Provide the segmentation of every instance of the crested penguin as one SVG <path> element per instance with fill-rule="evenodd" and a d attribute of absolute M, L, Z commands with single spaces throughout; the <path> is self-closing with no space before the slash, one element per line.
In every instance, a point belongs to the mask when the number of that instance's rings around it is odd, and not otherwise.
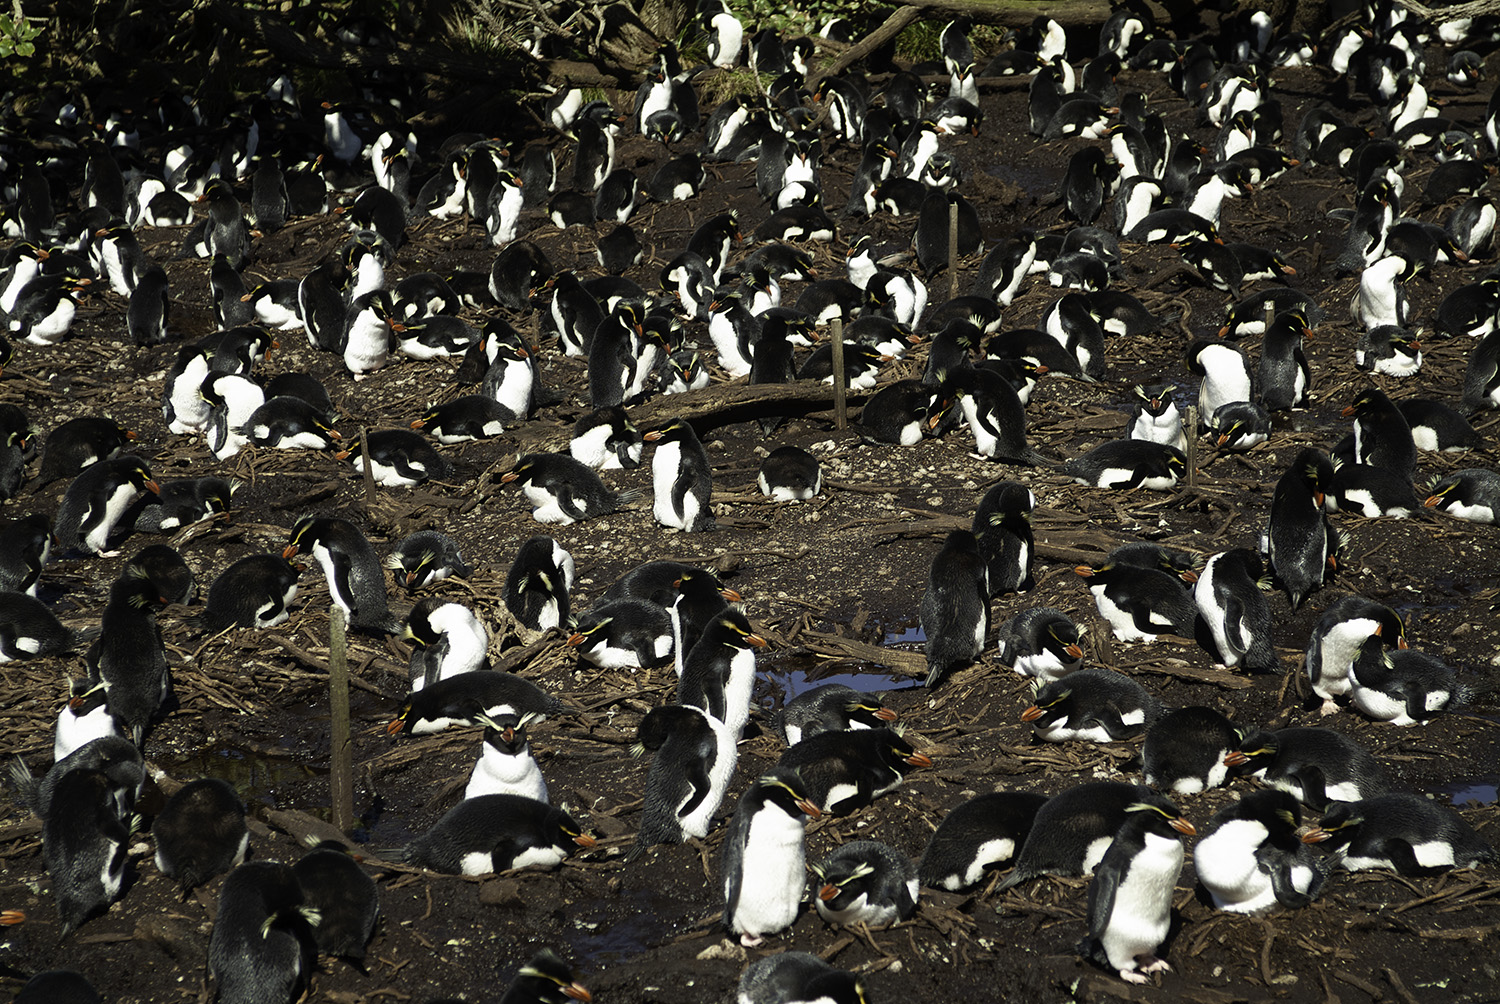
<path fill-rule="evenodd" d="M 488 395 L 472 393 L 432 407 L 410 423 L 412 428 L 424 430 L 446 446 L 500 435 L 508 423 L 514 423 L 518 417 L 507 407 Z"/>
<path fill-rule="evenodd" d="M 846 926 L 861 924 L 873 927 L 886 927 L 909 918 L 915 912 L 919 889 L 917 869 L 909 857 L 887 844 L 868 839 L 843 844 L 811 867 L 818 884 L 814 905 L 824 922 Z"/>
<path fill-rule="evenodd" d="M 1082 667 L 1084 652 L 1080 644 L 1081 631 L 1067 615 L 1051 607 L 1030 607 L 1020 611 L 998 627 L 998 659 L 1019 675 L 1036 677 L 1043 685 L 1071 674 Z"/>
<path fill-rule="evenodd" d="M 156 612 L 167 604 L 145 572 L 128 565 L 122 576 L 111 585 L 109 601 L 102 617 L 100 634 L 85 655 L 91 678 L 103 684 L 113 715 L 132 732 L 134 740 L 138 746 L 147 728 L 160 709 L 170 690 L 170 674 Z"/>
<path fill-rule="evenodd" d="M 1408 420 L 1384 392 L 1372 387 L 1361 391 L 1343 411 L 1343 417 L 1353 417 L 1354 457 L 1359 463 L 1386 468 L 1397 474 L 1410 478 L 1416 470 L 1417 451 Z"/>
<path fill-rule="evenodd" d="M 401 637 L 414 645 L 410 661 L 410 689 L 415 693 L 439 681 L 487 668 L 489 635 L 482 621 L 467 607 L 439 596 L 427 596 L 417 603 L 409 615 Z"/>
<path fill-rule="evenodd" d="M 1204 829 L 1194 849 L 1195 872 L 1215 907 L 1228 912 L 1254 914 L 1279 906 L 1301 908 L 1316 898 L 1326 879 L 1326 861 L 1300 838 L 1301 808 L 1295 799 L 1283 791 L 1268 789 L 1245 794 L 1239 801 L 1218 811 Z"/>
<path fill-rule="evenodd" d="M 1059 743 L 1071 741 L 1112 742 L 1133 738 L 1149 729 L 1164 711 L 1161 703 L 1131 678 L 1109 669 L 1080 669 L 1060 679 L 1038 686 L 1031 705 L 1021 713 L 1021 720 L 1032 724 L 1036 736 L 1046 742 Z"/>
<path fill-rule="evenodd" d="M 401 857 L 408 864 L 445 874 L 484 875 L 514 869 L 554 869 L 579 848 L 589 849 L 597 843 L 565 810 L 528 797 L 510 794 L 490 794 L 462 800 L 429 829 L 406 844 Z"/>
<path fill-rule="evenodd" d="M 601 668 L 654 669 L 672 662 L 675 652 L 673 624 L 669 612 L 655 602 L 633 596 L 599 601 L 578 618 L 567 644 L 578 652 L 579 657 Z"/>
<path fill-rule="evenodd" d="M 1145 386 L 1137 384 L 1133 389 L 1136 400 L 1130 423 L 1127 427 L 1127 438 L 1155 442 L 1185 452 L 1187 443 L 1182 414 L 1177 407 L 1173 395 L 1176 390 L 1175 385 L 1162 383 Z"/>
<path fill-rule="evenodd" d="M 508 794 L 524 796 L 544 803 L 548 801 L 547 786 L 531 750 L 526 732 L 529 716 L 507 715 L 494 718 L 481 717 L 485 726 L 480 754 L 471 773 L 463 798 L 468 799 L 491 794 Z"/>
<path fill-rule="evenodd" d="M 710 500 L 712 489 L 712 469 L 707 453 L 689 422 L 677 419 L 660 428 L 645 433 L 643 439 L 656 445 L 652 463 L 654 496 L 653 515 L 666 528 L 692 532 L 713 530 L 715 526 Z"/>
<path fill-rule="evenodd" d="M 1336 568 L 1340 541 L 1323 508 L 1324 493 L 1332 486 L 1324 483 L 1332 469 L 1327 457 L 1314 448 L 1303 448 L 1276 482 L 1265 540 L 1265 551 L 1272 571 L 1286 591 L 1295 611 L 1309 593 L 1321 586 Z"/>
<path fill-rule="evenodd" d="M 1370 636 L 1364 640 L 1350 670 L 1350 703 L 1369 718 L 1401 726 L 1428 723 L 1436 713 L 1458 709 L 1471 699 L 1471 689 L 1457 681 L 1457 672 L 1436 656 L 1410 649 L 1388 650 L 1379 636 Z"/>
<path fill-rule="evenodd" d="M 159 488 L 145 463 L 138 457 L 126 455 L 100 461 L 87 468 L 73 479 L 63 497 L 57 513 L 53 532 L 64 549 L 78 547 L 101 556 L 111 556 L 114 552 L 106 552 L 108 540 L 139 491 L 157 493 Z"/>
<path fill-rule="evenodd" d="M 1178 794 L 1195 793 L 1223 785 L 1229 777 L 1228 756 L 1239 747 L 1240 731 L 1224 715 L 1209 707 L 1190 706 L 1167 712 L 1157 719 L 1146 732 L 1142 752 L 1142 771 L 1144 783 L 1160 790 Z"/>
<path fill-rule="evenodd" d="M 950 810 L 929 839 L 918 866 L 918 874 L 922 884 L 952 892 L 959 892 L 980 882 L 987 871 L 1003 867 L 1014 859 L 1025 842 L 1038 812 L 1048 797 L 1035 792 L 1000 791 L 976 796 Z"/>
<path fill-rule="evenodd" d="M 643 493 L 634 489 L 618 492 L 609 489 L 592 469 L 566 454 L 535 453 L 522 456 L 512 469 L 496 477 L 503 484 L 515 483 L 520 486 L 533 509 L 532 516 L 537 522 L 568 524 L 617 512 L 640 498 Z"/>
<path fill-rule="evenodd" d="M 561 702 L 547 694 L 529 680 L 509 672 L 472 672 L 438 681 L 409 696 L 394 719 L 385 727 L 388 734 L 426 735 L 456 725 L 480 725 L 480 714 L 493 719 L 501 715 L 529 716 L 529 724 L 535 724 L 566 709 Z"/>
<path fill-rule="evenodd" d="M 1470 468 L 1441 477 L 1432 483 L 1430 494 L 1423 503 L 1425 507 L 1438 509 L 1459 518 L 1482 523 L 1495 523 L 1500 520 L 1500 474 L 1486 469 Z"/>
<path fill-rule="evenodd" d="M 818 460 L 805 450 L 795 446 L 783 446 L 771 451 L 762 463 L 757 478 L 757 483 L 762 493 L 775 502 L 804 501 L 818 495 L 822 486 L 822 471 Z"/>
<path fill-rule="evenodd" d="M 681 843 L 691 837 L 705 837 L 724 796 L 737 759 L 736 738 L 723 723 L 701 707 L 675 704 L 654 708 L 641 721 L 631 755 L 639 757 L 649 750 L 654 753 L 643 791 L 643 815 L 630 856 L 637 857 L 649 847 L 664 843 Z"/>
<path fill-rule="evenodd" d="M 54 655 L 71 651 L 80 640 L 79 636 L 63 625 L 46 605 L 28 593 L 3 591 L 0 595 L 0 663 Z"/>
<path fill-rule="evenodd" d="M 343 612 L 352 627 L 370 633 L 401 633 L 401 621 L 388 611 L 385 579 L 379 558 L 364 535 L 354 524 L 336 517 L 308 515 L 294 523 L 282 556 L 289 561 L 304 551 L 318 562 L 327 582 L 331 599 Z"/>
<path fill-rule="evenodd" d="M 1389 778 L 1375 757 L 1353 739 L 1331 729 L 1318 727 L 1295 727 L 1276 730 L 1258 730 L 1247 733 L 1223 760 L 1239 776 L 1247 776 L 1291 795 L 1303 804 L 1321 812 L 1332 802 L 1357 801 L 1386 793 L 1390 788 Z"/>
<path fill-rule="evenodd" d="M 776 728 L 788 746 L 796 745 L 802 739 L 822 732 L 877 728 L 896 719 L 897 713 L 853 688 L 840 684 L 825 684 L 805 691 L 786 702 L 776 718 Z"/>
<path fill-rule="evenodd" d="M 155 862 L 162 874 L 176 881 L 184 895 L 215 876 L 229 871 L 242 863 L 249 848 L 249 832 L 245 824 L 246 807 L 230 785 L 222 779 L 207 777 L 187 783 L 174 793 L 152 823 L 151 832 L 156 849 Z"/>
<path fill-rule="evenodd" d="M 1321 714 L 1327 716 L 1338 711 L 1334 698 L 1348 693 L 1351 685 L 1350 670 L 1366 638 L 1378 635 L 1388 647 L 1406 648 L 1405 627 L 1399 615 L 1385 605 L 1352 594 L 1341 598 L 1322 615 L 1310 634 L 1305 654 L 1304 667 L 1314 694 L 1323 699 Z"/>
<path fill-rule="evenodd" d="M 1248 357 L 1236 346 L 1214 339 L 1199 339 L 1188 347 L 1187 356 L 1189 369 L 1201 377 L 1198 399 L 1200 415 L 1211 416 L 1223 405 L 1231 402 L 1252 400 L 1252 378 Z"/>
<path fill-rule="evenodd" d="M 1154 642 L 1160 634 L 1169 633 L 1192 638 L 1198 614 L 1195 600 L 1177 577 L 1158 568 L 1133 567 L 1110 560 L 1101 566 L 1078 565 L 1073 570 L 1086 580 L 1100 614 L 1110 625 L 1115 637 L 1122 641 Z"/>
<path fill-rule="evenodd" d="M 1200 615 L 1209 628 L 1219 655 L 1226 667 L 1241 667 L 1248 672 L 1281 672 L 1281 665 L 1273 647 L 1270 607 L 1261 589 L 1265 577 L 1261 557 L 1249 549 L 1238 548 L 1210 557 L 1199 574 L 1194 594 Z"/>
<path fill-rule="evenodd" d="M 1072 477 L 1077 483 L 1106 489 L 1129 490 L 1138 487 L 1159 491 L 1171 490 L 1186 473 L 1187 457 L 1176 447 L 1146 440 L 1123 439 L 1106 441 L 1080 456 L 1065 461 L 1058 470 Z"/>
<path fill-rule="evenodd" d="M 980 501 L 973 518 L 972 529 L 986 564 L 988 580 L 988 593 L 991 598 L 1009 592 L 1027 591 L 1035 585 L 1032 570 L 1034 539 L 1029 518 L 1035 503 L 1035 495 L 1031 490 L 1016 482 L 1004 481 L 991 487 Z"/>
<path fill-rule="evenodd" d="M 894 730 L 887 728 L 823 732 L 809 736 L 784 751 L 779 761 L 780 766 L 797 769 L 810 801 L 826 812 L 844 815 L 872 803 L 874 799 L 898 787 L 912 767 L 931 767 L 931 758 L 918 752 Z"/>
<path fill-rule="evenodd" d="M 741 975 L 737 987 L 735 1004 L 800 1004 L 818 1002 L 829 1004 L 861 1004 L 867 999 L 863 981 L 858 975 L 835 967 L 809 952 L 787 951 L 763 957 L 750 963 Z"/>
<path fill-rule="evenodd" d="M 96 913 L 104 912 L 123 889 L 132 821 L 120 818 L 114 795 L 114 781 L 102 770 L 81 768 L 67 771 L 56 783 L 42 830 L 43 858 L 51 880 L 64 938 Z"/>
<path fill-rule="evenodd" d="M 1436 875 L 1454 868 L 1471 868 L 1497 860 L 1494 848 L 1477 834 L 1470 824 L 1454 811 L 1415 794 L 1392 793 L 1352 802 L 1337 802 L 1322 817 L 1316 827 L 1302 836 L 1303 841 L 1324 845 L 1325 852 L 1333 854 L 1335 865 L 1347 871 L 1382 869 L 1409 876 Z"/>
<path fill-rule="evenodd" d="M 408 487 L 422 484 L 432 479 L 445 480 L 451 473 L 451 466 L 424 436 L 408 429 L 387 429 L 370 432 L 366 437 L 351 439 L 335 455 L 339 460 L 349 460 L 356 471 L 363 470 L 367 445 L 369 464 L 374 482 L 383 486 Z"/>
<path fill-rule="evenodd" d="M 416 532 L 403 538 L 394 546 L 384 562 L 385 567 L 394 571 L 397 583 L 405 587 L 409 592 L 441 581 L 455 575 L 461 578 L 472 577 L 473 571 L 463 560 L 459 547 L 448 535 L 431 530 Z"/>
<path fill-rule="evenodd" d="M 822 815 L 818 806 L 810 799 L 802 780 L 794 768 L 776 767 L 756 781 L 741 795 L 723 843 L 720 871 L 724 900 L 723 921 L 727 930 L 749 948 L 761 943 L 764 935 L 778 932 L 794 923 L 801 906 L 805 875 L 804 822 Z"/>
<path fill-rule="evenodd" d="M 297 595 L 300 567 L 279 554 L 265 553 L 240 559 L 221 572 L 210 586 L 205 610 L 199 622 L 210 631 L 217 632 L 231 626 L 256 628 L 273 627 L 286 621 L 290 616 L 290 605 Z"/>
<path fill-rule="evenodd" d="M 990 618 L 988 566 L 975 535 L 969 530 L 955 530 L 950 533 L 930 566 L 927 590 L 921 604 L 921 624 L 927 640 L 925 651 L 928 669 L 925 686 L 934 687 L 956 668 L 973 661 L 982 652 Z"/>
<path fill-rule="evenodd" d="M 317 843 L 291 867 L 302 892 L 306 907 L 316 911 L 320 920 L 313 930 L 314 941 L 320 953 L 344 958 L 360 968 L 380 913 L 378 888 L 345 844 L 336 840 L 325 840 Z"/>
<path fill-rule="evenodd" d="M 1306 317 L 1301 311 L 1293 309 L 1278 314 L 1267 327 L 1263 339 L 1257 378 L 1261 404 L 1270 411 L 1297 409 L 1307 404 L 1312 375 L 1302 345 L 1302 339 L 1312 333 Z"/>
<path fill-rule="evenodd" d="M 239 1004 L 292 1000 L 309 978 L 317 957 L 312 931 L 320 918 L 318 912 L 305 904 L 302 890 L 291 867 L 275 861 L 252 861 L 237 866 L 224 880 L 219 890 L 217 911 L 209 943 L 208 960 L 220 1002 Z"/>
<path fill-rule="evenodd" d="M 539 535 L 528 539 L 518 550 L 507 576 L 504 593 L 504 602 L 512 615 L 529 629 L 542 631 L 561 627 L 569 622 L 570 596 L 574 580 L 574 559 L 554 538 Z"/>
<path fill-rule="evenodd" d="M 1031 826 L 1017 854 L 1011 871 L 994 889 L 1000 892 L 1042 875 L 1079 876 L 1093 874 L 1108 847 L 1126 820 L 1129 805 L 1159 797 L 1145 786 L 1111 781 L 1093 781 L 1068 788 L 1051 797 L 1037 809 Z"/>

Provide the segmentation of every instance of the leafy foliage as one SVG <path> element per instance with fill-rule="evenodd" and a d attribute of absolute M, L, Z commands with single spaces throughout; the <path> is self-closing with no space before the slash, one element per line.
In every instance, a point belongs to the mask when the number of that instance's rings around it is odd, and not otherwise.
<path fill-rule="evenodd" d="M 22 11 L 20 0 L 15 0 L 12 14 L 0 14 L 0 58 L 9 58 L 13 56 L 30 57 L 35 53 L 35 41 L 42 33 L 42 28 L 32 19 L 27 18 Z"/>

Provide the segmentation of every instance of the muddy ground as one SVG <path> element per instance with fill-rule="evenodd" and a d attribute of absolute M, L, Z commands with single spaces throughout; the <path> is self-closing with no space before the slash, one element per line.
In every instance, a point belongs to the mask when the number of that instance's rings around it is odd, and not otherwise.
<path fill-rule="evenodd" d="M 744 595 L 747 614 L 771 643 L 763 656 L 759 703 L 726 804 L 782 752 L 768 719 L 785 695 L 832 677 L 881 693 L 934 765 L 870 808 L 808 828 L 810 859 L 855 836 L 881 839 L 916 857 L 946 811 L 973 794 L 1008 787 L 1052 793 L 1092 778 L 1138 779 L 1137 744 L 1038 746 L 1019 717 L 1030 691 L 990 654 L 931 693 L 914 686 L 917 612 L 932 554 L 995 480 L 1022 479 L 1038 496 L 1036 589 L 995 602 L 996 621 L 1027 605 L 1053 604 L 1089 625 L 1090 663 L 1128 671 L 1171 705 L 1210 704 L 1247 726 L 1323 723 L 1307 705 L 1299 653 L 1319 614 L 1349 590 L 1388 602 L 1408 617 L 1411 642 L 1454 663 L 1481 693 L 1473 707 L 1412 730 L 1370 723 L 1347 711 L 1326 722 L 1376 751 L 1401 786 L 1455 805 L 1491 842 L 1500 841 L 1500 715 L 1490 687 L 1500 635 L 1494 612 L 1500 551 L 1495 529 L 1451 520 L 1337 520 L 1352 538 L 1340 576 L 1293 613 L 1283 592 L 1270 595 L 1285 676 L 1246 677 L 1212 668 L 1213 656 L 1186 638 L 1145 646 L 1114 643 L 1072 566 L 1129 539 L 1163 540 L 1204 553 L 1256 544 L 1277 478 L 1302 444 L 1330 447 L 1349 427 L 1339 412 L 1370 379 L 1355 369 L 1347 304 L 1357 280 L 1330 274 L 1344 229 L 1325 212 L 1352 204 L 1352 185 L 1330 167 L 1302 167 L 1224 210 L 1224 233 L 1280 249 L 1330 314 L 1307 345 L 1316 380 L 1311 407 L 1279 418 L 1272 441 L 1244 455 L 1218 455 L 1203 442 L 1197 486 L 1164 493 L 1084 489 L 1054 471 L 975 460 L 966 432 L 907 448 L 870 447 L 819 411 L 764 439 L 756 423 L 699 425 L 715 467 L 716 533 L 664 533 L 646 507 L 582 525 L 542 529 L 517 494 L 490 486 L 520 448 L 560 447 L 587 406 L 583 366 L 544 343 L 543 374 L 565 399 L 513 434 L 452 449 L 452 483 L 374 493 L 330 453 L 249 454 L 217 464 L 201 443 L 167 434 L 157 403 L 175 346 L 141 350 L 127 342 L 121 299 L 90 298 L 65 345 L 18 349 L 0 387 L 44 431 L 75 415 L 110 414 L 130 426 L 159 478 L 218 472 L 245 479 L 232 518 L 177 539 L 203 586 L 237 557 L 279 547 L 303 512 L 337 513 L 365 527 L 379 550 L 412 530 L 433 526 L 458 537 L 477 574 L 437 589 L 493 614 L 516 546 L 532 533 L 552 532 L 577 558 L 579 611 L 633 564 L 662 556 L 712 564 Z M 383 729 L 402 699 L 407 648 L 394 640 L 353 636 L 357 841 L 380 885 L 384 919 L 370 948 L 368 973 L 325 959 L 307 999 L 334 1002 L 496 1000 L 522 961 L 543 945 L 562 951 L 599 1002 L 723 1001 L 749 958 L 795 948 L 866 973 L 869 1000 L 1458 1002 L 1500 1000 L 1494 936 L 1500 925 L 1500 881 L 1492 869 L 1428 879 L 1337 875 L 1312 907 L 1254 918 L 1218 914 L 1197 897 L 1190 858 L 1177 890 L 1178 925 L 1165 951 L 1175 970 L 1138 989 L 1079 961 L 1072 948 L 1084 932 L 1085 882 L 1046 879 L 1001 895 L 925 893 L 915 920 L 869 937 L 827 927 L 809 907 L 789 933 L 746 955 L 718 927 L 718 829 L 704 843 L 658 848 L 628 868 L 620 861 L 637 825 L 646 766 L 626 754 L 642 714 L 671 696 L 671 681 L 577 666 L 555 639 L 516 669 L 580 709 L 535 728 L 531 739 L 553 795 L 600 837 L 601 846 L 550 872 L 470 879 L 429 875 L 386 862 L 457 800 L 480 743 L 477 730 L 392 740 Z M 207 774 L 232 780 L 253 810 L 255 857 L 290 860 L 307 830 L 328 817 L 327 593 L 314 567 L 291 622 L 273 631 L 200 636 L 181 607 L 163 613 L 179 705 L 148 734 L 145 756 L 177 783 Z M 0 804 L 0 907 L 25 910 L 29 920 L 0 934 L 6 987 L 48 967 L 79 967 L 111 1002 L 209 1000 L 205 956 L 219 880 L 183 900 L 155 868 L 144 836 L 126 896 L 61 944 L 35 821 Z M 1094 385 L 1047 377 L 1027 411 L 1032 444 L 1061 460 L 1120 432 L 1135 382 L 1177 380 L 1185 403 L 1197 392 L 1182 360 L 1189 339 L 1217 330 L 1224 295 L 1166 273 L 1170 249 L 1127 245 L 1121 287 L 1177 319 L 1155 334 L 1111 340 L 1109 379 Z M 1043 144 L 1027 133 L 1025 81 L 985 80 L 981 135 L 952 139 L 990 247 L 1022 226 L 1060 226 L 1051 188 L 1080 141 Z M 307 369 L 328 383 L 348 432 L 405 425 L 429 403 L 459 394 L 449 363 L 402 360 L 355 386 L 339 363 L 286 334 L 264 372 Z M 636 221 L 653 255 L 629 274 L 646 286 L 707 215 L 735 206 L 750 231 L 765 216 L 750 165 L 713 165 L 707 190 L 691 202 L 644 208 Z M 50 762 L 51 725 L 78 658 L 2 666 L 7 747 L 40 771 Z M 457 267 L 487 269 L 495 254 L 474 226 L 414 222 L 391 275 Z M 754 487 L 760 456 L 784 442 L 811 448 L 824 461 L 830 488 L 809 504 L 769 504 Z M 120 559 L 62 559 L 46 569 L 43 594 L 71 624 L 96 623 Z M 144 230 L 140 240 L 173 280 L 175 334 L 192 339 L 211 329 L 205 262 L 172 259 L 183 234 Z M 299 276 L 344 239 L 338 221 L 305 219 L 257 242 L 251 276 Z M 1430 339 L 1419 377 L 1373 380 L 1397 398 L 1425 394 L 1456 404 L 1471 341 Z M 1327 71 L 1301 68 L 1275 74 L 1289 137 L 1306 109 L 1334 93 Z M 559 267 L 594 268 L 592 231 L 558 231 L 532 210 L 529 235 Z M 1121 86 L 1147 91 L 1174 131 L 1213 138 L 1157 73 L 1126 73 Z M 1441 296 L 1489 269 L 1444 265 L 1411 286 L 1416 322 L 1428 323 Z M 1421 455 L 1419 480 L 1467 466 L 1497 467 L 1494 416 L 1480 416 L 1489 447 L 1468 455 Z M 840 238 L 871 231 L 889 251 L 908 245 L 913 218 L 850 221 Z M 1006 315 L 1006 326 L 1032 326 L 1058 294 L 1035 279 Z M 1477 128 L 1488 94 L 1458 93 L 1434 76 L 1448 115 Z M 857 152 L 835 146 L 824 160 L 825 189 L 841 205 Z M 1179 801 L 1196 824 L 1247 789 L 1241 784 Z M 54 512 L 63 483 L 8 501 L 4 513 Z M 660 147 L 631 136 L 620 153 L 644 178 L 663 157 Z M 894 646 L 884 665 L 840 655 L 839 639 Z M 812 246 L 823 274 L 839 274 L 843 246 Z M 881 378 L 921 374 L 925 345 Z M 1434 163 L 1418 153 L 1406 172 L 1413 193 Z M 650 486 L 644 469 L 609 476 L 615 487 Z M 1450 206 L 1415 211 L 1441 223 Z M 981 258 L 962 263 L 965 289 Z M 1346 111 L 1374 125 L 1362 102 Z"/>

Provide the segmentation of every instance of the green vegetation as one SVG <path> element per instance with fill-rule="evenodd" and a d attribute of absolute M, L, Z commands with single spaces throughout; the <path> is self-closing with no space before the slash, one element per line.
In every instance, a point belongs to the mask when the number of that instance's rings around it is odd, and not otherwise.
<path fill-rule="evenodd" d="M 35 54 L 35 41 L 42 33 L 42 27 L 37 23 L 37 19 L 27 18 L 24 14 L 20 0 L 14 0 L 12 14 L 0 14 L 0 58 L 8 58 L 15 56 L 26 58 Z"/>

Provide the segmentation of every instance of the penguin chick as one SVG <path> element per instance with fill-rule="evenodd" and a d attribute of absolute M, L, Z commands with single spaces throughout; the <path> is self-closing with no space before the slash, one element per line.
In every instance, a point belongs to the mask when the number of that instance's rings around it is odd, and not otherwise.
<path fill-rule="evenodd" d="M 927 589 L 921 604 L 921 625 L 927 640 L 925 651 L 928 673 L 925 685 L 933 688 L 957 667 L 975 660 L 982 651 L 989 626 L 989 584 L 987 567 L 974 534 L 966 529 L 951 532 L 931 564 Z"/>
<path fill-rule="evenodd" d="M 455 575 L 463 579 L 472 576 L 473 570 L 464 562 L 458 546 L 447 534 L 429 530 L 411 534 L 399 541 L 386 558 L 385 566 L 395 572 L 396 582 L 411 592 Z"/>
<path fill-rule="evenodd" d="M 320 953 L 344 958 L 362 966 L 368 944 L 380 915 L 378 887 L 344 843 L 332 840 L 324 840 L 316 844 L 292 866 L 293 873 L 302 891 L 306 907 L 317 912 L 320 920 L 313 930 L 315 943 Z"/>
<path fill-rule="evenodd" d="M 230 785 L 218 778 L 202 778 L 185 785 L 173 794 L 152 824 L 151 832 L 156 846 L 155 863 L 163 875 L 176 881 L 184 895 L 215 876 L 226 872 L 242 863 L 249 846 L 249 833 L 245 823 L 246 807 Z"/>
<path fill-rule="evenodd" d="M 867 839 L 843 844 L 811 867 L 819 881 L 814 904 L 820 917 L 826 922 L 843 926 L 862 924 L 872 927 L 884 927 L 909 919 L 915 911 L 919 888 L 917 869 L 906 855 L 884 843 Z"/>
<path fill-rule="evenodd" d="M 804 825 L 821 814 L 817 805 L 810 799 L 797 770 L 780 765 L 753 783 L 741 796 L 723 842 L 720 864 L 721 887 L 724 895 L 723 922 L 730 935 L 738 935 L 742 946 L 753 947 L 761 943 L 764 935 L 775 933 L 793 924 L 800 909 L 805 879 Z"/>
<path fill-rule="evenodd" d="M 931 767 L 932 761 L 926 754 L 917 753 L 907 741 L 891 729 L 882 728 L 860 731 L 826 732 L 808 737 L 783 752 L 778 766 L 797 769 L 809 799 L 824 811 L 839 815 L 848 814 L 899 786 L 911 767 Z"/>
<path fill-rule="evenodd" d="M 597 843 L 563 810 L 520 795 L 492 794 L 463 800 L 424 833 L 407 844 L 402 854 L 405 863 L 446 874 L 483 875 L 514 869 L 553 869 L 578 848 L 591 848 Z"/>
<path fill-rule="evenodd" d="M 1078 946 L 1079 953 L 1099 966 L 1115 970 L 1126 983 L 1147 983 L 1151 973 L 1170 970 L 1170 966 L 1154 954 L 1165 939 L 1170 926 L 1172 898 L 1185 856 L 1180 835 L 1194 835 L 1195 829 L 1168 800 L 1156 796 L 1128 806 L 1126 819 L 1097 867 L 1089 889 L 1088 912 L 1089 934 Z"/>
<path fill-rule="evenodd" d="M 1458 813 L 1419 795 L 1395 793 L 1352 802 L 1341 802 L 1332 806 L 1313 829 L 1303 834 L 1304 842 L 1326 845 L 1324 851 L 1333 855 L 1337 865 L 1347 871 L 1389 870 L 1408 877 L 1440 874 L 1454 868 L 1465 869 L 1496 861 L 1496 852 Z"/>
<path fill-rule="evenodd" d="M 1003 791 L 975 796 L 950 811 L 930 838 L 918 867 L 921 884 L 955 892 L 977 885 L 987 871 L 1005 866 L 1014 859 L 1027 838 L 1037 814 L 1048 797 L 1034 792 Z"/>
<path fill-rule="evenodd" d="M 1299 909 L 1315 899 L 1326 879 L 1326 861 L 1301 839 L 1301 807 L 1291 795 L 1273 788 L 1250 793 L 1213 815 L 1193 850 L 1196 875 L 1217 909 L 1235 913 L 1260 913 L 1279 905 Z"/>
<path fill-rule="evenodd" d="M 1377 760 L 1360 744 L 1338 732 L 1320 727 L 1295 727 L 1272 731 L 1258 730 L 1250 732 L 1224 760 L 1237 775 L 1254 778 L 1271 787 L 1287 792 L 1303 804 L 1320 811 L 1334 801 L 1354 801 L 1376 797 L 1390 791 L 1389 779 Z"/>
<path fill-rule="evenodd" d="M 787 702 L 776 719 L 777 729 L 788 746 L 795 745 L 803 739 L 823 732 L 878 728 L 897 719 L 897 713 L 860 692 L 843 684 L 825 684 L 803 692 Z"/>
<path fill-rule="evenodd" d="M 1043 686 L 1036 692 L 1033 704 L 1022 712 L 1021 721 L 1032 723 L 1038 739 L 1056 743 L 1071 741 L 1112 742 L 1136 737 L 1149 728 L 1163 713 L 1162 705 L 1134 680 L 1115 671 L 1101 668 L 1080 670 Z"/>
<path fill-rule="evenodd" d="M 1144 783 L 1155 788 L 1177 794 L 1197 793 L 1224 784 L 1230 771 L 1225 759 L 1239 748 L 1240 732 L 1224 715 L 1208 707 L 1190 706 L 1165 713 L 1146 732 L 1142 753 Z"/>

